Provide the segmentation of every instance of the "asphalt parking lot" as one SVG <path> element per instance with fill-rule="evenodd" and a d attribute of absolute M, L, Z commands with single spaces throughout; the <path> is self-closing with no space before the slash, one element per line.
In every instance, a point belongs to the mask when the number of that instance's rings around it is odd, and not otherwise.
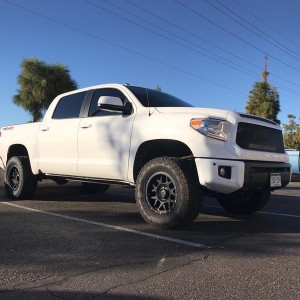
<path fill-rule="evenodd" d="M 272 194 L 271 200 L 263 211 L 250 216 L 236 216 L 226 213 L 213 198 L 206 198 L 202 211 L 194 223 L 175 230 L 159 230 L 151 227 L 142 220 L 135 205 L 133 189 L 118 187 L 112 188 L 103 195 L 85 195 L 78 184 L 68 184 L 63 186 L 40 184 L 34 199 L 23 201 L 10 201 L 6 198 L 4 188 L 0 184 L 0 246 L 0 299 L 7 299 L 260 299 L 300 299 L 300 183 L 293 182 L 287 187 Z"/>

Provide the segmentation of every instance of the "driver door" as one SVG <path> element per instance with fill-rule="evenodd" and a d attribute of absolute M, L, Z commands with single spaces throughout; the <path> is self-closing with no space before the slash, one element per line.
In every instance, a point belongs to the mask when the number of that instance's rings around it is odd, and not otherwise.
<path fill-rule="evenodd" d="M 82 176 L 90 178 L 96 178 L 116 180 L 127 180 L 128 164 L 132 127 L 135 114 L 125 115 L 121 112 L 101 110 L 98 109 L 98 102 L 101 96 L 117 97 L 121 99 L 124 105 L 128 101 L 124 94 L 119 90 L 111 88 L 95 89 L 89 108 L 88 117 L 82 119 L 79 125 L 78 138 L 78 173 Z"/>

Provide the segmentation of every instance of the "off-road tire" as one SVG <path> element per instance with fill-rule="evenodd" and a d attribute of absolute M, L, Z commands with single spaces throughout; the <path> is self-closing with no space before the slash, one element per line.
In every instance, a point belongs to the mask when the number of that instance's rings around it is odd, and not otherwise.
<path fill-rule="evenodd" d="M 199 213 L 203 202 L 203 197 L 201 192 L 199 183 L 195 180 L 195 175 L 191 169 L 189 169 L 187 163 L 170 157 L 161 157 L 150 160 L 142 169 L 137 177 L 135 195 L 136 201 L 141 215 L 145 221 L 154 226 L 165 229 L 170 229 L 193 221 Z"/>
<path fill-rule="evenodd" d="M 5 190 L 9 198 L 14 199 L 27 199 L 34 195 L 37 187 L 37 178 L 32 172 L 29 160 L 29 158 L 25 156 L 16 156 L 11 158 L 10 158 L 7 164 L 5 172 Z"/>
<path fill-rule="evenodd" d="M 266 205 L 270 198 L 271 193 L 270 190 L 260 190 L 256 191 L 250 191 L 242 193 L 243 194 L 237 193 L 239 194 L 226 195 L 222 197 L 218 197 L 217 199 L 221 206 L 227 211 L 231 213 L 238 214 L 250 214 L 260 210 Z"/>

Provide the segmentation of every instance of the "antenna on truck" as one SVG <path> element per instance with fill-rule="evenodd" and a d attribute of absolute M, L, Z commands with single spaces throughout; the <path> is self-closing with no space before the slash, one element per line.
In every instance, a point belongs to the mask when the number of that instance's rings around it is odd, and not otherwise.
<path fill-rule="evenodd" d="M 149 118 L 151 115 L 150 108 L 150 104 L 148 92 L 148 88 L 146 86 L 146 93 L 148 108 L 148 114 Z"/>
<path fill-rule="evenodd" d="M 147 78 L 147 75 L 145 66 L 143 64 L 143 68 L 144 76 L 146 82 L 145 86 L 146 96 L 148 111 L 148 116 L 150 117 L 151 115 L 150 108 L 149 93 L 148 95 L 147 80 L 148 82 Z"/>

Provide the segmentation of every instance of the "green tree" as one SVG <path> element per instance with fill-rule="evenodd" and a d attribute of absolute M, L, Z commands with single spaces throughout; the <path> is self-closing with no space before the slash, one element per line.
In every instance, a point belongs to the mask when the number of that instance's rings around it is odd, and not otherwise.
<path fill-rule="evenodd" d="M 48 64 L 36 58 L 26 58 L 22 63 L 22 69 L 21 73 L 18 77 L 18 83 L 19 87 L 18 92 L 13 98 L 13 102 L 17 105 L 20 106 L 31 114 L 34 122 L 38 121 L 42 118 L 45 111 L 49 106 L 53 99 L 59 94 L 73 90 L 77 88 L 76 82 L 71 78 L 69 69 L 65 65 L 59 64 Z"/>
<path fill-rule="evenodd" d="M 299 123 L 295 122 L 296 117 L 292 114 L 289 114 L 288 117 L 289 122 L 288 123 L 283 125 L 284 131 L 284 140 L 285 148 L 288 149 L 293 149 L 300 150 L 300 117 L 299 119 Z"/>
<path fill-rule="evenodd" d="M 250 92 L 248 101 L 246 106 L 246 110 L 248 113 L 263 117 L 272 120 L 280 125 L 280 121 L 277 118 L 277 116 L 280 111 L 280 106 L 279 95 L 275 87 L 268 83 L 267 78 L 269 73 L 266 69 L 266 64 L 265 68 L 262 74 L 263 80 L 260 82 L 255 82 L 253 88 Z"/>

